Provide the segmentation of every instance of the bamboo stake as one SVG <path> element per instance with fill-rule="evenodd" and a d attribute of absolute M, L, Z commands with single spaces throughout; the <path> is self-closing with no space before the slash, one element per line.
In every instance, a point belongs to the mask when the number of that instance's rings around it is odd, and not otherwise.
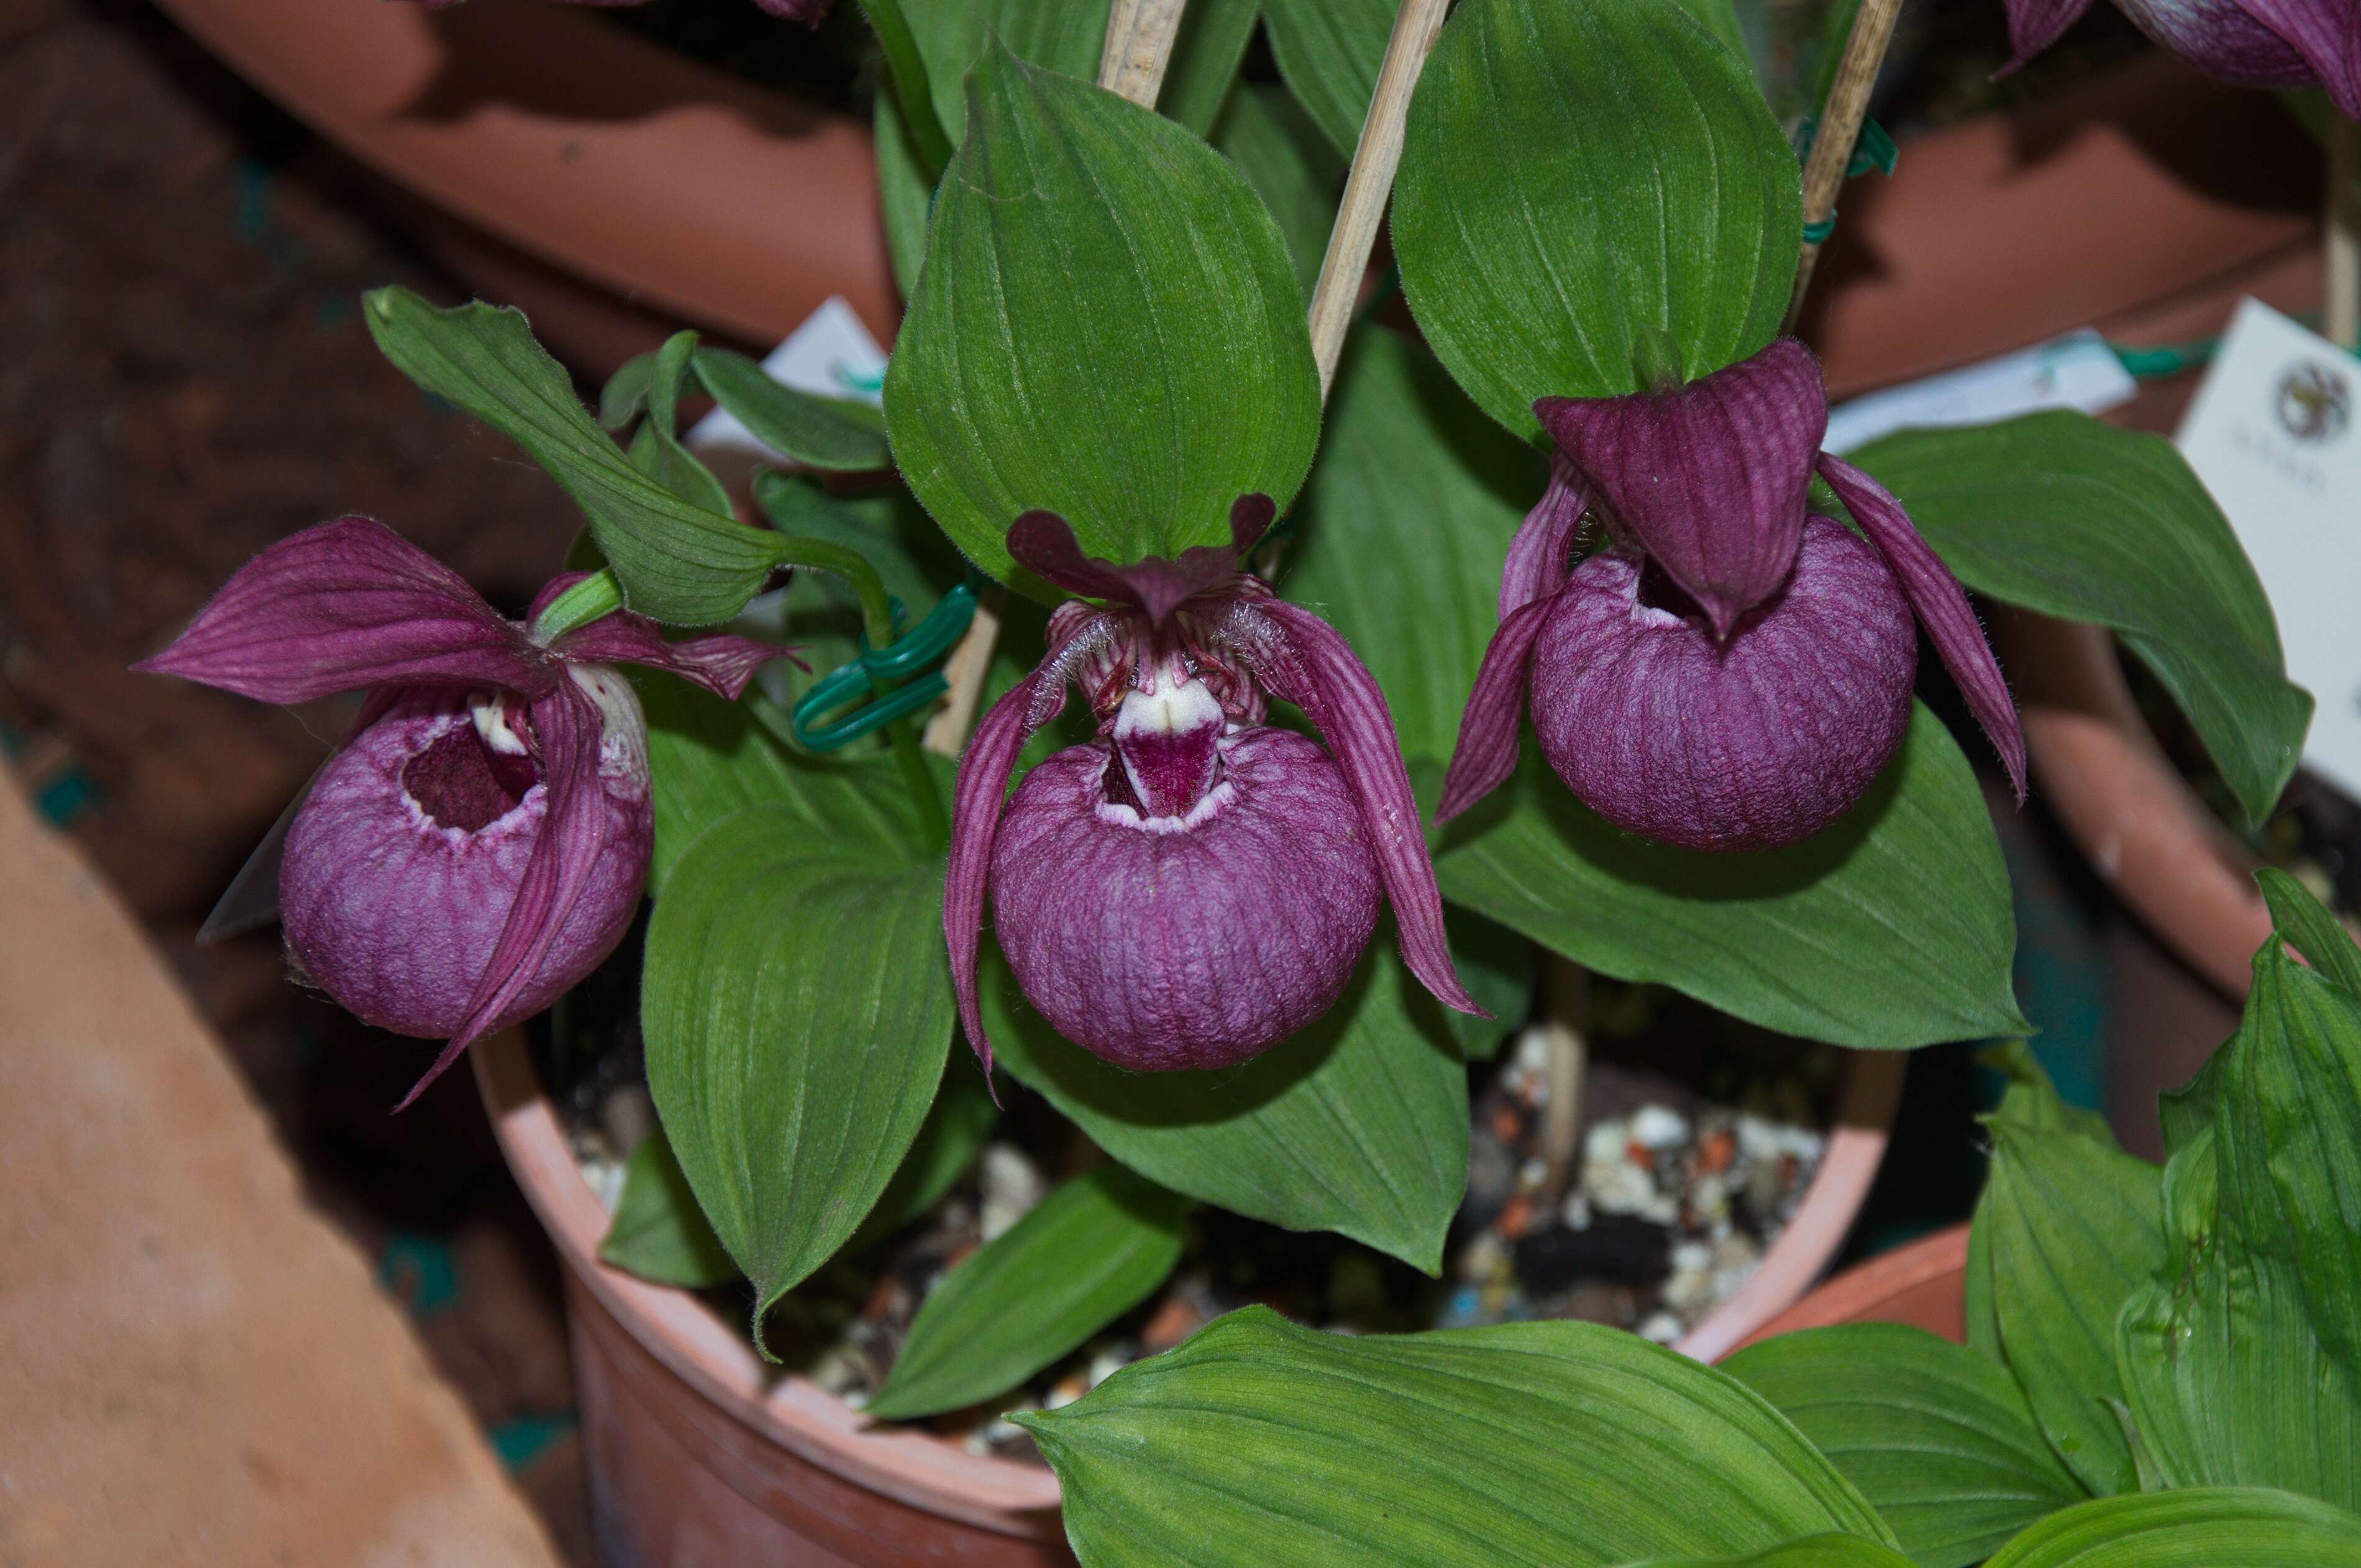
<path fill-rule="evenodd" d="M 1099 85 L 1147 108 L 1155 107 L 1187 0 L 1112 0 L 1099 75 Z M 949 696 L 927 724 L 922 744 L 939 754 L 956 757 L 961 752 L 976 713 L 1000 629 L 1005 589 L 994 586 L 982 593 L 972 621 L 944 666 Z"/>
<path fill-rule="evenodd" d="M 2350 349 L 2361 349 L 2361 122 L 2334 113 L 2328 134 L 2329 169 L 2325 218 L 2325 334 L 2335 345 Z"/>
<path fill-rule="evenodd" d="M 1541 1024 L 1547 1049 L 1545 1071 L 1548 1093 L 1543 1114 L 1541 1151 L 1547 1173 L 1536 1201 L 1554 1215 L 1569 1187 L 1578 1182 L 1577 1136 L 1580 1122 L 1582 1084 L 1587 1062 L 1587 1046 L 1582 1028 L 1587 992 L 1587 973 L 1581 967 L 1554 952 L 1547 956 L 1543 977 L 1544 1014 Z"/>
<path fill-rule="evenodd" d="M 1819 117 L 1803 174 L 1803 217 L 1807 231 L 1832 219 L 1877 75 L 1885 59 L 1902 0 L 1862 0 Z M 1816 268 L 1821 244 L 1806 238 L 1801 248 L 1797 271 L 1783 330 L 1794 330 Z"/>
<path fill-rule="evenodd" d="M 1444 21 L 1450 0 L 1402 0 L 1357 143 L 1310 310 L 1310 326 L 1323 403 L 1330 389 L 1401 155 L 1407 113 L 1413 90 Z"/>

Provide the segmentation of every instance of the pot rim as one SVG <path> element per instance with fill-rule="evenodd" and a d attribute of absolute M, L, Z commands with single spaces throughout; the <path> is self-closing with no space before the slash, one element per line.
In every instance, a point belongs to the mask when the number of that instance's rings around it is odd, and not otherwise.
<path fill-rule="evenodd" d="M 1862 1262 L 1832 1277 L 1746 1337 L 1747 1346 L 1790 1332 L 1881 1320 L 1890 1305 L 1949 1277 L 1964 1284 L 1970 1227 L 1964 1221 Z"/>
<path fill-rule="evenodd" d="M 1056 1531 L 1060 1488 L 1049 1470 L 1016 1461 L 970 1454 L 954 1442 L 921 1430 L 875 1422 L 807 1379 L 766 1367 L 745 1339 L 688 1290 L 652 1284 L 603 1263 L 597 1254 L 611 1217 L 583 1177 L 550 1099 L 543 1091 L 520 1032 L 511 1030 L 478 1043 L 470 1053 L 477 1082 L 510 1168 L 572 1274 L 642 1346 L 714 1405 L 790 1453 L 917 1508 L 1023 1538 Z M 1789 1223 L 1741 1289 L 1674 1347 L 1704 1362 L 1717 1359 L 1793 1301 L 1822 1270 L 1841 1243 L 1882 1160 L 1901 1085 L 1905 1052 L 1851 1051 L 1843 1091 L 1821 1160 Z"/>

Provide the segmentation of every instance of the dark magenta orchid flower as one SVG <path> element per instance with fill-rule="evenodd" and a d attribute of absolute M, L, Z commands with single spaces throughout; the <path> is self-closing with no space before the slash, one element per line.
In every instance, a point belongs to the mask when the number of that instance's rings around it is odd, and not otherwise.
<path fill-rule="evenodd" d="M 1233 543 L 1122 566 L 1084 555 L 1066 521 L 1048 511 L 1027 512 L 1007 532 L 1010 555 L 1039 577 L 1074 596 L 1051 616 L 1047 656 L 981 720 L 959 773 L 943 913 L 961 1022 L 988 1072 L 993 1058 L 977 1004 L 977 965 L 988 885 L 996 938 L 1026 996 L 1065 1037 L 1115 1065 L 1145 1070 L 1218 1068 L 1246 1059 L 1321 1017 L 1343 992 L 1374 929 L 1381 897 L 1390 899 L 1406 967 L 1446 1005 L 1484 1016 L 1458 981 L 1445 941 L 1440 899 L 1389 710 L 1374 680 L 1334 629 L 1239 570 L 1239 561 L 1274 516 L 1270 499 L 1254 494 L 1233 508 Z M 1059 751 L 1033 769 L 1004 807 L 1008 778 L 1025 741 L 1063 709 L 1068 682 L 1080 687 L 1099 724 L 1096 740 Z M 1299 706 L 1329 744 L 1265 725 L 1266 692 Z"/>
<path fill-rule="evenodd" d="M 2361 118 L 2361 0 L 2115 0 L 2121 10 L 2150 38 L 2207 74 L 2234 84 L 2262 88 L 2320 85 L 2345 116 Z M 2015 70 L 2055 40 L 2089 8 L 2093 0 L 2005 0 L 2013 56 L 2003 72 Z"/>
<path fill-rule="evenodd" d="M 460 576 L 379 522 L 348 516 L 277 542 L 236 573 L 170 647 L 135 668 L 191 679 L 262 701 L 291 705 L 366 687 L 369 694 L 356 729 L 318 773 L 287 828 L 279 879 L 279 905 L 290 958 L 299 971 L 357 1017 L 394 1032 L 448 1042 L 405 1106 L 475 1039 L 537 1013 L 607 956 L 628 930 L 648 871 L 653 834 L 645 723 L 633 688 L 610 665 L 623 662 L 664 669 L 734 700 L 762 663 L 785 649 L 726 634 L 668 643 L 648 620 L 616 612 L 545 642 L 497 613 Z M 532 607 L 534 618 L 583 573 L 547 584 Z"/>
<path fill-rule="evenodd" d="M 1543 756 L 1579 799 L 1617 827 L 1700 851 L 1761 850 L 1807 839 L 1850 809 L 1896 752 L 1908 725 L 1918 624 L 1925 629 L 2024 797 L 2024 747 L 2014 707 L 1962 589 L 1890 494 L 1862 471 L 1821 450 L 1828 409 L 1816 361 L 1801 343 L 1782 339 L 1751 358 L 1674 391 L 1601 399 L 1540 399 L 1534 411 L 1557 444 L 1549 488 L 1513 540 L 1500 587 L 1500 621 L 1480 667 L 1447 775 L 1438 819 L 1463 813 L 1514 771 L 1520 717 L 1528 701 Z M 1861 528 L 1859 534 L 1807 509 L 1810 480 L 1817 471 Z M 1575 540 L 1587 511 L 1600 517 L 1610 545 L 1573 566 Z"/>

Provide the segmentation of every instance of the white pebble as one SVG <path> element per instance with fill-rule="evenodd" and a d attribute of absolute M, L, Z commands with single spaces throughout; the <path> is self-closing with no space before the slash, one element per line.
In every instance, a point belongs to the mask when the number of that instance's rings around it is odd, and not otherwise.
<path fill-rule="evenodd" d="M 1592 1212 L 1588 1200 L 1581 1190 L 1576 1190 L 1567 1195 L 1562 1212 L 1563 1223 L 1569 1229 L 1579 1231 L 1587 1229 L 1592 1222 Z"/>
<path fill-rule="evenodd" d="M 1641 1324 L 1638 1332 L 1643 1337 L 1662 1344 L 1669 1344 L 1679 1339 L 1684 1330 L 1679 1319 L 1672 1312 L 1659 1310 Z"/>
<path fill-rule="evenodd" d="M 1546 1161 L 1539 1158 L 1532 1158 L 1527 1160 L 1520 1168 L 1517 1178 L 1521 1186 L 1529 1189 L 1540 1187 L 1548 1179 L 1549 1170 Z"/>
<path fill-rule="evenodd" d="M 1621 1162 L 1630 1138 L 1625 1124 L 1620 1119 L 1607 1119 L 1594 1124 L 1585 1136 L 1584 1157 L 1586 1164 Z"/>
<path fill-rule="evenodd" d="M 1650 1103 L 1642 1107 L 1631 1118 L 1630 1132 L 1631 1139 L 1653 1150 L 1662 1150 L 1686 1142 L 1690 1132 L 1687 1120 L 1668 1107 Z"/>
<path fill-rule="evenodd" d="M 982 1161 L 983 1197 L 980 1224 L 981 1239 L 986 1243 L 997 1239 L 1042 1200 L 1047 1185 L 1030 1160 L 1013 1145 L 996 1142 L 985 1146 Z"/>

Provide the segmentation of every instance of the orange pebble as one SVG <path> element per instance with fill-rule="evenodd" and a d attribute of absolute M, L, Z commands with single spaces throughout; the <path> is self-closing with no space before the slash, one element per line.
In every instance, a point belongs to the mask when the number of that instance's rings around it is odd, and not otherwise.
<path fill-rule="evenodd" d="M 1491 1131 L 1496 1139 L 1505 1145 L 1513 1146 L 1521 1135 L 1521 1120 L 1511 1107 L 1502 1106 L 1496 1110 L 1491 1120 Z"/>
<path fill-rule="evenodd" d="M 1167 1299 L 1141 1328 L 1142 1347 L 1151 1354 L 1160 1353 L 1179 1343 L 1201 1326 L 1202 1319 L 1187 1299 L 1176 1296 Z"/>
<path fill-rule="evenodd" d="M 1532 1205 L 1529 1197 L 1521 1193 L 1511 1198 L 1502 1210 L 1494 1227 L 1502 1237 L 1511 1240 L 1521 1238 L 1530 1226 L 1532 1216 Z"/>
<path fill-rule="evenodd" d="M 1729 1169 L 1734 1159 L 1736 1145 L 1735 1135 L 1726 1131 L 1708 1135 L 1700 1144 L 1698 1154 L 1698 1167 L 1705 1174 L 1715 1174 Z"/>

